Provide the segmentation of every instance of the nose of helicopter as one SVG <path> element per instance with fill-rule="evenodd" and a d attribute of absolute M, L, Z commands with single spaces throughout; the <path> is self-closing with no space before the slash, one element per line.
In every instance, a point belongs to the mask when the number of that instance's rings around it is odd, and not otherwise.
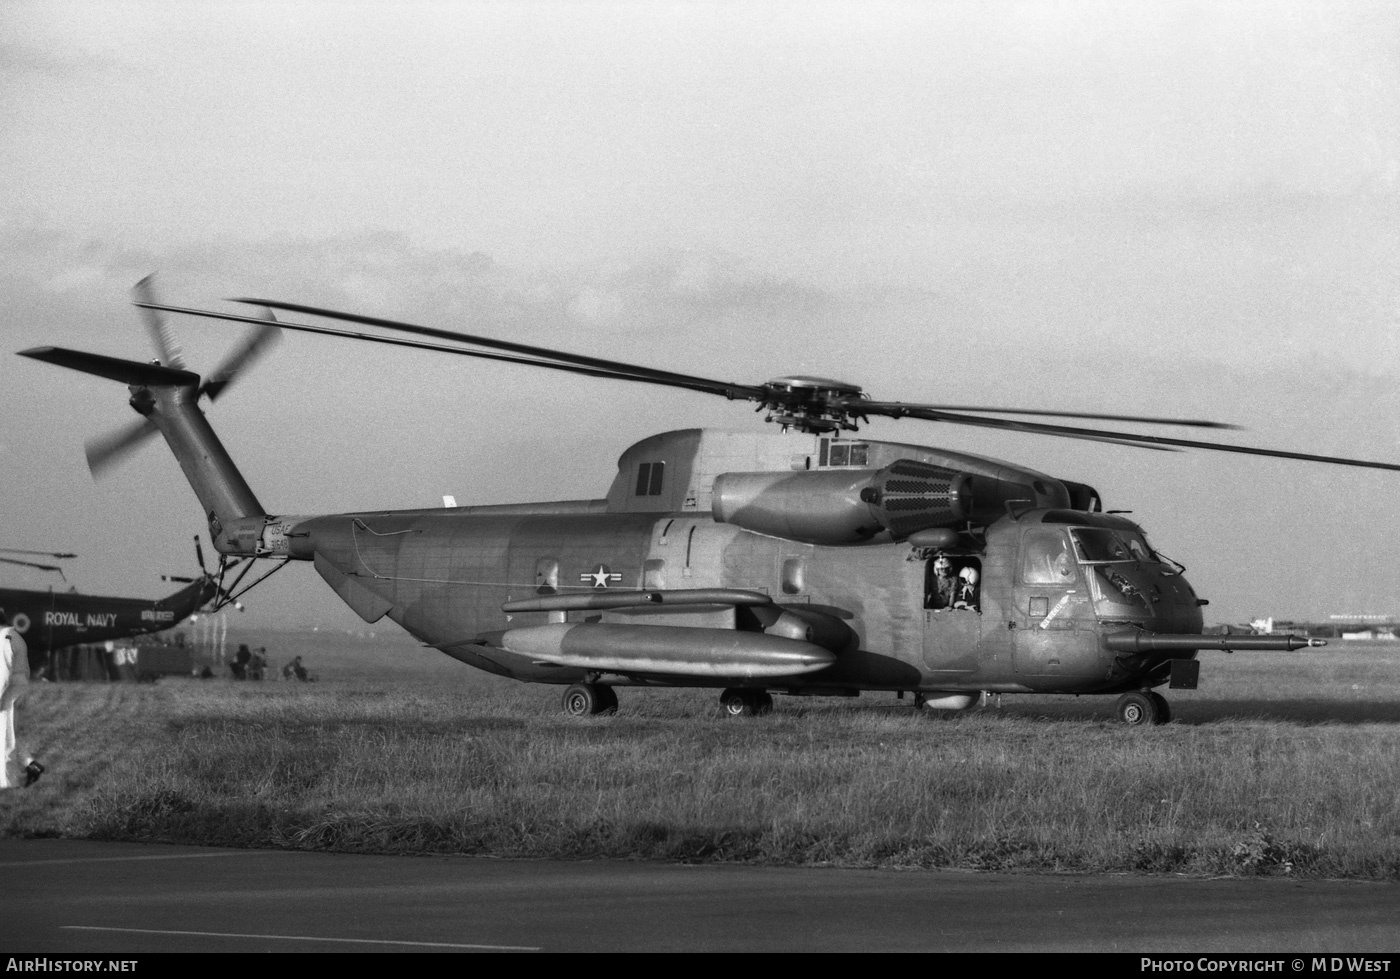
<path fill-rule="evenodd" d="M 1096 614 L 1100 621 L 1117 621 L 1139 623 L 1151 632 L 1199 633 L 1203 625 L 1201 605 L 1190 585 L 1182 574 L 1164 565 L 1139 564 L 1135 565 L 1119 564 L 1096 567 L 1093 584 Z"/>

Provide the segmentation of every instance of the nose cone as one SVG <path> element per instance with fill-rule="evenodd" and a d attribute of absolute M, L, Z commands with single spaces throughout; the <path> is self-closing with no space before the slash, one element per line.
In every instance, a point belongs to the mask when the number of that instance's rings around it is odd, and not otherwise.
<path fill-rule="evenodd" d="M 1199 633 L 1203 626 L 1203 617 L 1200 604 L 1194 591 L 1182 575 L 1159 572 L 1155 574 L 1154 586 L 1160 599 L 1157 612 L 1158 630 L 1166 632 Z"/>
<path fill-rule="evenodd" d="M 1096 612 L 1100 620 L 1123 620 L 1143 623 L 1144 627 L 1154 631 L 1180 633 L 1201 631 L 1203 619 L 1195 593 L 1184 578 L 1160 565 L 1123 564 L 1099 565 L 1095 570 Z"/>

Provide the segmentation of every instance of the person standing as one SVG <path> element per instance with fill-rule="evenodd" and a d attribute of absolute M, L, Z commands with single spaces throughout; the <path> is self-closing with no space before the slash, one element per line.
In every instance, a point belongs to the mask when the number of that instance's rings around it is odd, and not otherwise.
<path fill-rule="evenodd" d="M 8 620 L 0 613 L 0 789 L 27 786 L 35 782 L 45 769 L 29 756 L 21 764 L 14 724 L 15 707 L 29 683 L 29 665 L 26 645 L 20 633 L 8 626 Z"/>

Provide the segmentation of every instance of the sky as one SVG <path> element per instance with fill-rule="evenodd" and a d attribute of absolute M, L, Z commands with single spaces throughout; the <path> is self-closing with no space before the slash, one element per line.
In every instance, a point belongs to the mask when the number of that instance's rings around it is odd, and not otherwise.
<path fill-rule="evenodd" d="M 842 378 L 880 399 L 1214 418 L 1244 426 L 1221 441 L 1400 463 L 1400 7 L 1388 2 L 953 2 L 11 3 L 0 5 L 0 312 L 11 351 L 48 343 L 141 360 L 153 356 L 129 294 L 152 271 L 165 301 L 221 309 L 224 297 L 252 294 L 482 333 L 748 383 L 795 372 Z M 742 403 L 290 334 L 208 412 L 260 500 L 276 514 L 385 508 L 602 497 L 627 445 L 659 430 L 697 426 L 753 431 L 762 422 Z M 1131 510 L 1158 549 L 1184 564 L 1212 622 L 1400 613 L 1400 474 L 1205 452 L 1167 453 L 910 421 L 878 420 L 864 435 L 988 454 L 1097 486 L 1111 508 Z M 159 576 L 194 571 L 192 536 L 208 534 L 177 464 L 158 443 L 100 482 L 87 473 L 82 443 L 133 419 L 120 385 L 0 353 L 0 546 L 79 552 L 66 577 L 86 592 L 154 597 L 168 589 Z M 292 566 L 248 596 L 244 624 L 362 628 L 308 565 Z M 209 370 L 237 339 L 237 328 L 183 317 L 173 322 L 192 370 Z M 0 584 L 47 588 L 49 576 L 7 567 Z"/>

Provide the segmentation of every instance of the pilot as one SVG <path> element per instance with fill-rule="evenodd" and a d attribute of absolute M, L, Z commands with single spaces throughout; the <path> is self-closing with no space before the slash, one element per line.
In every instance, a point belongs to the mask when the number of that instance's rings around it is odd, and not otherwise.
<path fill-rule="evenodd" d="M 0 789 L 31 785 L 45 770 L 31 757 L 26 757 L 22 765 L 15 733 L 14 720 L 15 708 L 29 681 L 27 646 L 19 633 L 8 626 L 4 616 L 0 614 Z"/>
<path fill-rule="evenodd" d="M 932 567 L 933 576 L 929 583 L 926 599 L 926 607 L 932 609 L 953 608 L 958 597 L 959 580 L 954 574 L 951 560 L 948 555 L 940 553 L 934 559 Z"/>

